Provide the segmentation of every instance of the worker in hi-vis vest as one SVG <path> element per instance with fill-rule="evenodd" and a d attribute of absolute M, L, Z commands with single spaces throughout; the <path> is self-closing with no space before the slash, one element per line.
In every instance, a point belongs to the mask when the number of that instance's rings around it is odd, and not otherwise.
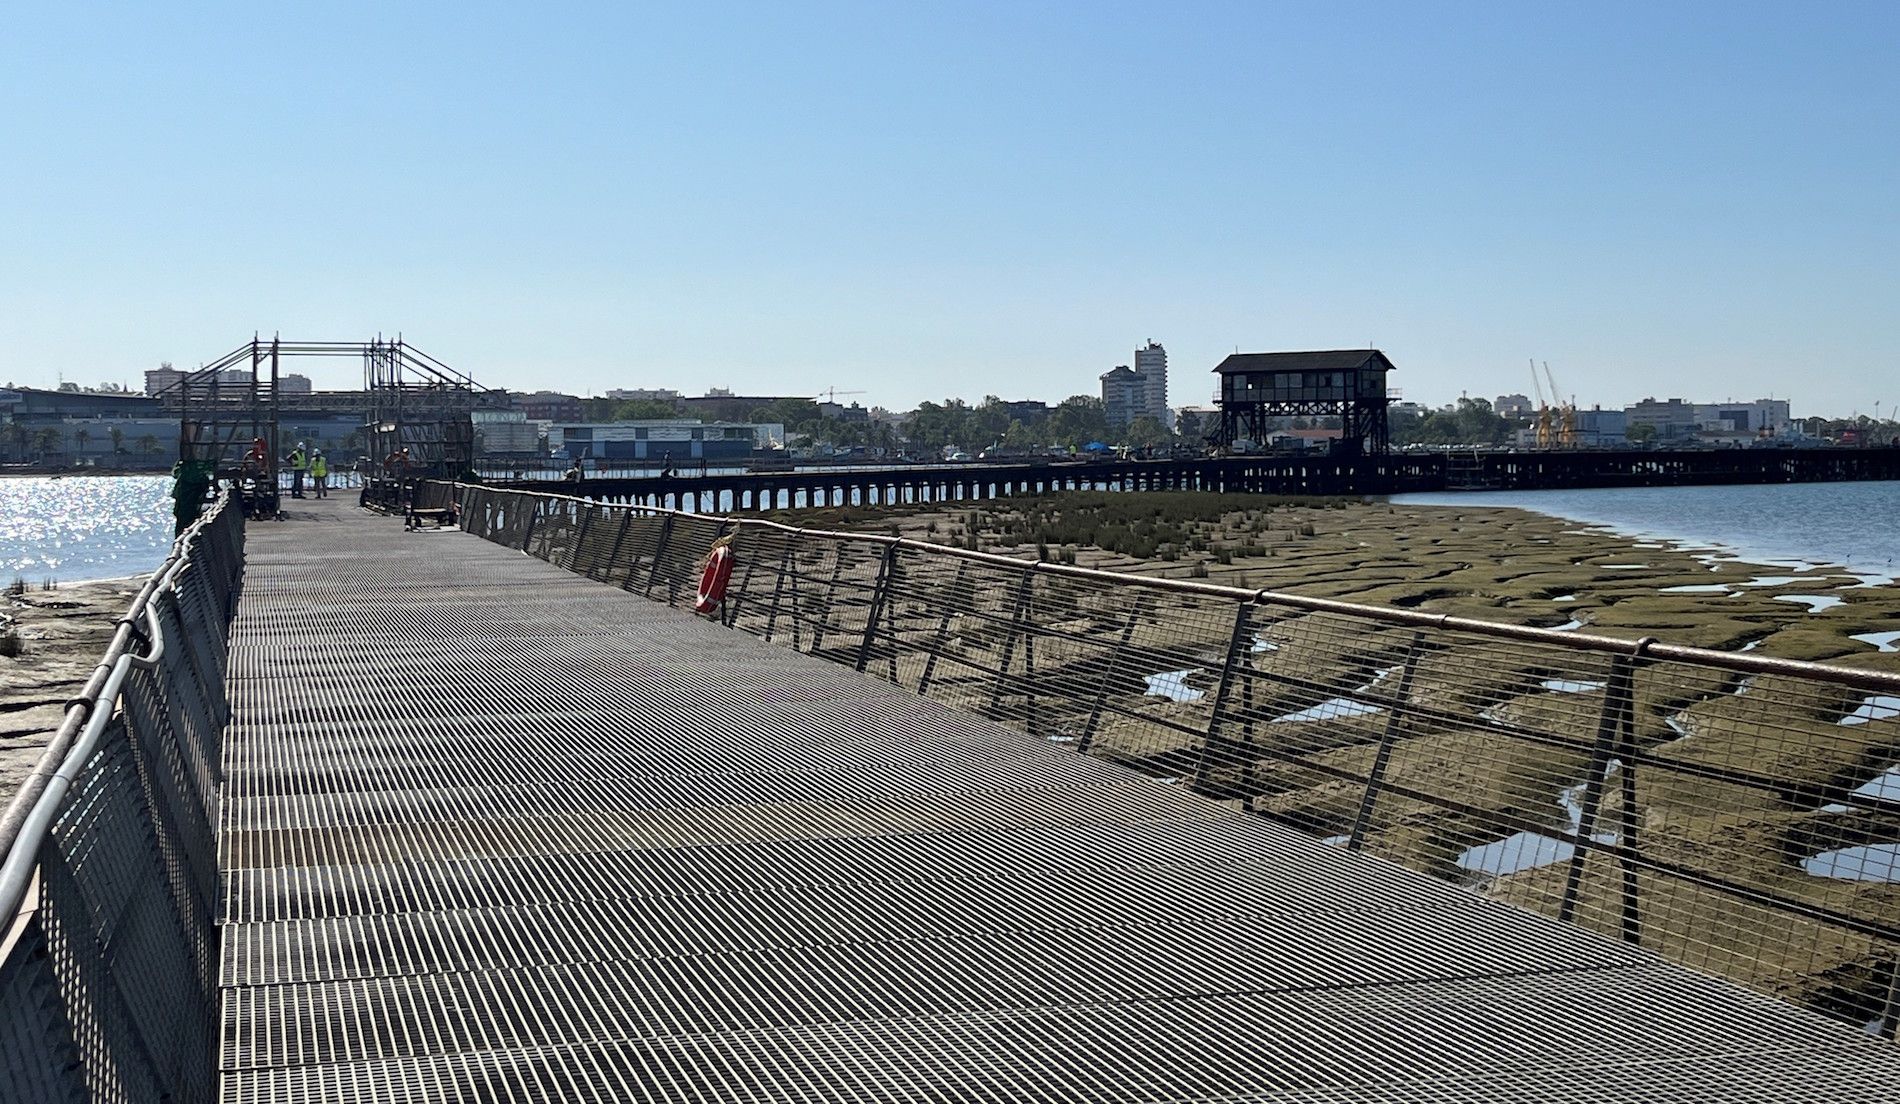
<path fill-rule="evenodd" d="M 300 499 L 304 497 L 303 490 L 306 467 L 306 458 L 303 445 L 300 441 L 287 458 L 287 463 L 292 475 L 291 497 Z"/>

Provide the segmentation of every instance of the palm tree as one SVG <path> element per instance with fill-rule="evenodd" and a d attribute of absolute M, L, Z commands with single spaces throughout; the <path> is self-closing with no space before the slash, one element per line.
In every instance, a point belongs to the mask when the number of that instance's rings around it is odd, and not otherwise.
<path fill-rule="evenodd" d="M 64 436 L 63 431 L 56 427 L 47 427 L 39 430 L 36 436 L 41 459 L 43 460 L 46 454 L 60 451 Z"/>
<path fill-rule="evenodd" d="M 74 439 L 78 447 L 78 451 L 83 452 L 91 437 L 90 431 L 86 428 L 82 426 L 74 431 Z"/>
<path fill-rule="evenodd" d="M 118 454 L 124 451 L 123 445 L 124 433 L 121 427 L 114 425 L 108 431 L 114 453 Z"/>

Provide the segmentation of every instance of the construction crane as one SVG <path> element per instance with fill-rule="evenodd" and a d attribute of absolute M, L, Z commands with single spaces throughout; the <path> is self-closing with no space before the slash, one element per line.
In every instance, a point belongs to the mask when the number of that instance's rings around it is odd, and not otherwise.
<path fill-rule="evenodd" d="M 1575 448 L 1577 439 L 1577 415 L 1574 399 L 1563 401 L 1556 382 L 1547 362 L 1543 363 L 1544 372 L 1554 406 L 1552 414 L 1554 443 L 1557 448 Z"/>
<path fill-rule="evenodd" d="M 1538 373 L 1536 360 L 1531 358 L 1531 373 L 1534 393 L 1537 400 L 1538 410 L 1535 426 L 1535 446 L 1540 449 L 1548 449 L 1552 447 L 1554 434 L 1551 408 L 1546 398 L 1543 382 Z"/>
<path fill-rule="evenodd" d="M 815 397 L 814 401 L 824 400 L 835 405 L 835 398 L 839 395 L 855 395 L 867 393 L 862 390 L 845 390 L 832 387 L 822 391 Z"/>

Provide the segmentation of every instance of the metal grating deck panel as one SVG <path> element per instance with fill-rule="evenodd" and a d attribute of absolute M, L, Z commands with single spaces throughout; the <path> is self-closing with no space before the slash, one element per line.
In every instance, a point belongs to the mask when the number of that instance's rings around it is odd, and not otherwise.
<path fill-rule="evenodd" d="M 246 585 L 233 633 L 221 852 L 224 1099 L 235 1102 L 511 1100 L 1250 1101 L 1431 1100 L 1887 1100 L 1900 1088 L 1900 1050 L 1812 1014 L 1660 963 L 1643 953 L 1318 841 L 827 663 L 720 628 L 479 539 L 423 532 L 328 501 L 250 531 Z"/>

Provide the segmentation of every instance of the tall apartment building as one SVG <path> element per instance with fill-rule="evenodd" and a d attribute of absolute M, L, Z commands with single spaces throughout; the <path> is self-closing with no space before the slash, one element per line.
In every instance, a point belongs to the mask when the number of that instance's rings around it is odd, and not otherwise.
<path fill-rule="evenodd" d="M 1139 413 L 1154 417 L 1164 426 L 1171 426 L 1167 390 L 1167 356 L 1165 347 L 1149 339 L 1145 346 L 1135 351 L 1133 370 L 1143 377 L 1145 406 Z"/>
<path fill-rule="evenodd" d="M 1153 417 L 1165 427 L 1172 425 L 1167 403 L 1167 373 L 1165 348 L 1150 340 L 1145 347 L 1136 350 L 1134 367 L 1118 366 L 1100 377 L 1105 415 L 1109 426 L 1122 427 L 1143 416 Z"/>

